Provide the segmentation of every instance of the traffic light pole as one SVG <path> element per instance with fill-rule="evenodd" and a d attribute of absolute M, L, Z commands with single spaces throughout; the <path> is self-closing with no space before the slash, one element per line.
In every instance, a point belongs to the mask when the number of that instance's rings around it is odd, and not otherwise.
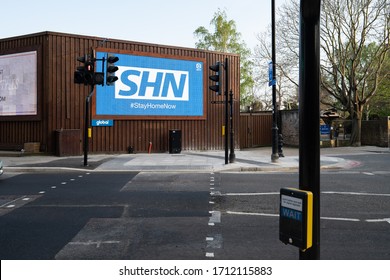
<path fill-rule="evenodd" d="M 225 84 L 224 88 L 225 108 L 225 165 L 229 163 L 228 157 L 229 158 L 229 111 L 229 107 L 228 88 L 229 84 L 228 67 L 228 58 L 225 58 L 224 68 L 225 72 Z"/>
<path fill-rule="evenodd" d="M 305 251 L 300 251 L 299 258 L 305 260 L 316 259 L 320 259 L 320 145 L 320 137 L 319 124 L 320 116 L 319 103 L 320 81 L 320 12 L 321 0 L 301 0 L 300 5 L 300 45 L 299 78 L 299 181 L 299 189 L 313 192 L 313 221 L 312 236 L 313 246 Z"/>
<path fill-rule="evenodd" d="M 89 140 L 89 117 L 90 99 L 91 99 L 94 89 L 94 85 L 91 85 L 91 90 L 87 97 L 86 96 L 85 109 L 85 115 L 84 134 L 84 144 L 83 142 L 84 150 L 84 166 L 88 166 L 88 160 Z"/>
<path fill-rule="evenodd" d="M 272 76 L 272 105 L 273 109 L 272 114 L 272 151 L 271 158 L 272 162 L 277 162 L 279 158 L 278 151 L 278 134 L 277 117 L 277 113 L 276 90 L 276 50 L 275 27 L 275 0 L 272 0 L 271 8 L 272 20 Z"/>
<path fill-rule="evenodd" d="M 234 163 L 235 162 L 235 158 L 234 143 L 234 128 L 233 109 L 233 104 L 234 106 L 233 100 L 234 102 L 233 93 L 231 89 L 229 94 L 230 100 L 229 99 L 230 110 L 230 150 L 229 161 L 230 163 Z"/>

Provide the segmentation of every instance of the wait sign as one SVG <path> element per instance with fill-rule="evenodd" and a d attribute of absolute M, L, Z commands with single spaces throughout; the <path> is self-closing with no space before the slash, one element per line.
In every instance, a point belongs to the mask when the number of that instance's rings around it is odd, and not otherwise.
<path fill-rule="evenodd" d="M 280 208 L 279 231 L 279 239 L 284 243 L 296 246 L 304 251 L 312 246 L 312 236 L 313 214 L 313 196 L 312 192 L 291 188 L 282 188 L 280 191 Z"/>

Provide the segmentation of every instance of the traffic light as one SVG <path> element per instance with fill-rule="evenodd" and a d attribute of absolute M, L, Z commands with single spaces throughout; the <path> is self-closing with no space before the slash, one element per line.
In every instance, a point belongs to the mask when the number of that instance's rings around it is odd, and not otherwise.
<path fill-rule="evenodd" d="M 74 82 L 78 84 L 91 85 L 104 85 L 104 73 L 102 72 L 95 72 L 95 59 L 91 57 L 91 56 L 87 54 L 87 55 L 80 57 L 77 58 L 77 62 L 78 61 L 84 64 L 83 66 L 78 66 L 76 71 L 74 73 Z"/>
<path fill-rule="evenodd" d="M 93 78 L 93 84 L 96 85 L 104 85 L 104 73 L 102 72 L 95 72 Z"/>
<path fill-rule="evenodd" d="M 221 80 L 220 69 L 221 64 L 222 63 L 218 62 L 215 64 L 210 66 L 209 69 L 217 73 L 214 74 L 209 76 L 209 79 L 214 82 L 216 83 L 210 86 L 209 85 L 209 89 L 217 93 L 217 95 L 221 95 L 221 86 L 220 88 Z"/>
<path fill-rule="evenodd" d="M 87 85 L 93 85 L 94 83 L 94 63 L 88 55 L 88 59 L 85 63 L 85 81 Z"/>
<path fill-rule="evenodd" d="M 116 80 L 117 82 L 118 78 L 119 77 L 115 76 L 115 72 L 119 69 L 114 63 L 116 63 L 119 59 L 118 57 L 111 54 L 108 54 L 107 61 L 107 65 L 106 84 L 109 85 L 113 85 Z"/>
<path fill-rule="evenodd" d="M 78 66 L 76 71 L 74 73 L 74 82 L 78 84 L 87 84 L 86 81 L 85 77 L 86 75 L 86 63 L 88 59 L 87 58 L 87 54 L 86 56 L 78 57 L 77 60 L 78 61 L 84 64 L 83 66 Z"/>

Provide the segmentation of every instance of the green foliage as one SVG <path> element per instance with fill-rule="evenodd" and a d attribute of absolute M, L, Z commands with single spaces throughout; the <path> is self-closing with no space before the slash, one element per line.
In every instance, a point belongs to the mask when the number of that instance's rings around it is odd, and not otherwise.
<path fill-rule="evenodd" d="M 250 101 L 252 93 L 251 93 L 254 83 L 252 76 L 253 63 L 249 58 L 251 54 L 250 49 L 246 46 L 245 42 L 241 40 L 241 34 L 236 29 L 236 24 L 234 20 L 228 20 L 226 12 L 219 9 L 214 15 L 209 24 L 214 28 L 214 32 L 210 32 L 206 27 L 202 26 L 198 27 L 193 34 L 198 38 L 198 42 L 195 43 L 196 48 L 207 50 L 215 51 L 238 54 L 240 55 L 240 95 L 241 105 L 249 105 L 245 103 Z"/>
<path fill-rule="evenodd" d="M 376 93 L 370 101 L 370 105 L 367 109 L 366 115 L 367 114 L 369 118 L 383 117 L 390 116 L 390 55 L 388 54 L 385 59 L 383 66 L 380 72 L 380 76 L 379 80 L 380 80 Z"/>

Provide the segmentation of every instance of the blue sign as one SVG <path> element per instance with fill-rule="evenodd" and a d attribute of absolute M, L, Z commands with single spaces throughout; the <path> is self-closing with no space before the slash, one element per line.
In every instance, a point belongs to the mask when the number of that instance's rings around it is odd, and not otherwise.
<path fill-rule="evenodd" d="M 273 86 L 276 85 L 276 79 L 273 78 L 273 63 L 271 60 L 271 63 L 270 61 L 268 65 L 269 69 L 269 86 Z"/>
<path fill-rule="evenodd" d="M 113 126 L 113 120 L 94 120 L 96 119 L 92 120 L 92 126 Z"/>
<path fill-rule="evenodd" d="M 330 134 L 331 130 L 331 127 L 328 125 L 320 125 L 320 133 L 321 135 L 325 135 Z"/>
<path fill-rule="evenodd" d="M 120 59 L 115 65 L 120 69 L 114 74 L 119 78 L 112 86 L 96 86 L 96 103 L 95 117 L 101 115 L 118 117 L 129 116 L 196 117 L 204 117 L 204 100 L 203 89 L 204 65 L 203 61 L 168 58 L 122 54 L 113 54 Z M 108 53 L 97 52 L 96 58 L 106 57 Z M 97 63 L 97 72 L 101 71 L 101 63 Z"/>

